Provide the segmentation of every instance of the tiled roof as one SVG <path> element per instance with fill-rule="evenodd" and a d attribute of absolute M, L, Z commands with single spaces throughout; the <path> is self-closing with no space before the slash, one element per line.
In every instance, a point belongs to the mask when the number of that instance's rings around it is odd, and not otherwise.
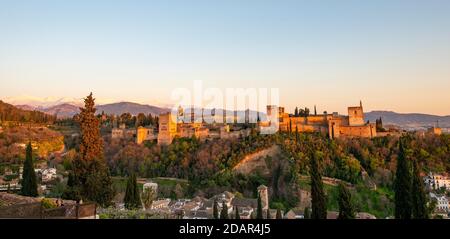
<path fill-rule="evenodd" d="M 232 202 L 231 200 L 231 204 L 234 208 L 235 206 L 240 207 L 248 207 L 257 208 L 257 199 L 243 198 L 233 198 Z"/>

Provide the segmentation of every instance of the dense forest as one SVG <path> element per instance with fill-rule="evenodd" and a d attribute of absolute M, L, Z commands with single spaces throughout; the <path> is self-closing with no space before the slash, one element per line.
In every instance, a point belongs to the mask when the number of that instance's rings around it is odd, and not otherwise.
<path fill-rule="evenodd" d="M 356 183 L 362 180 L 365 172 L 378 185 L 390 185 L 395 171 L 396 160 L 398 152 L 398 137 L 383 137 L 371 139 L 359 138 L 330 140 L 324 136 L 316 134 L 300 134 L 297 136 L 286 136 L 284 142 L 281 144 L 284 149 L 294 161 L 295 170 L 300 174 L 306 174 L 308 171 L 308 154 L 311 150 L 320 151 L 322 155 L 323 167 L 323 172 L 324 176 L 338 178 L 352 183 Z M 432 135 L 420 136 L 412 133 L 408 135 L 410 139 L 405 147 L 413 151 L 412 159 L 417 160 L 424 172 L 432 171 L 435 172 L 446 172 L 450 171 L 450 135 Z"/>
<path fill-rule="evenodd" d="M 25 123 L 25 122 L 38 123 L 52 123 L 56 120 L 56 116 L 46 114 L 42 112 L 37 111 L 33 111 L 23 110 L 16 107 L 10 104 L 5 103 L 2 101 L 0 101 L 0 120 L 1 122 L 6 121 L 11 121 Z"/>

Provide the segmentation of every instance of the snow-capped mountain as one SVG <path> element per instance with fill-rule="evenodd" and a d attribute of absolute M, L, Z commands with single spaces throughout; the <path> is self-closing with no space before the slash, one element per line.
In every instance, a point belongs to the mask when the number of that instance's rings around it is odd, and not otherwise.
<path fill-rule="evenodd" d="M 48 97 L 42 98 L 30 96 L 19 96 L 15 97 L 7 97 L 3 99 L 3 101 L 13 105 L 24 106 L 29 107 L 33 107 L 36 109 L 42 109 L 52 107 L 58 105 L 65 104 L 69 104 L 77 106 L 82 106 L 83 101 L 82 98 L 60 97 Z"/>

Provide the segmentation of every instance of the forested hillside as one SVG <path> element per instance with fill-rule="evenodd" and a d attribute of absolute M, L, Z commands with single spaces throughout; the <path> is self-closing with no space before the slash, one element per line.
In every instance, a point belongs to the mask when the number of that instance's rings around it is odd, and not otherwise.
<path fill-rule="evenodd" d="M 22 122 L 22 123 L 26 122 L 39 123 L 51 123 L 55 121 L 56 117 L 52 115 L 50 115 L 37 111 L 22 110 L 10 104 L 5 103 L 2 101 L 0 101 L 0 121 L 9 121 Z"/>

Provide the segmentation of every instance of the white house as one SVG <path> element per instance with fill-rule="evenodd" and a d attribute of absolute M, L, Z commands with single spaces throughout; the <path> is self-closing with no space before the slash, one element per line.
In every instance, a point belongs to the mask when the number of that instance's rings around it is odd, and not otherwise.
<path fill-rule="evenodd" d="M 449 202 L 448 198 L 444 195 L 438 195 L 434 193 L 430 193 L 430 197 L 431 199 L 436 201 L 437 202 L 435 210 L 441 210 L 447 212 L 449 212 L 450 210 L 449 206 Z"/>

